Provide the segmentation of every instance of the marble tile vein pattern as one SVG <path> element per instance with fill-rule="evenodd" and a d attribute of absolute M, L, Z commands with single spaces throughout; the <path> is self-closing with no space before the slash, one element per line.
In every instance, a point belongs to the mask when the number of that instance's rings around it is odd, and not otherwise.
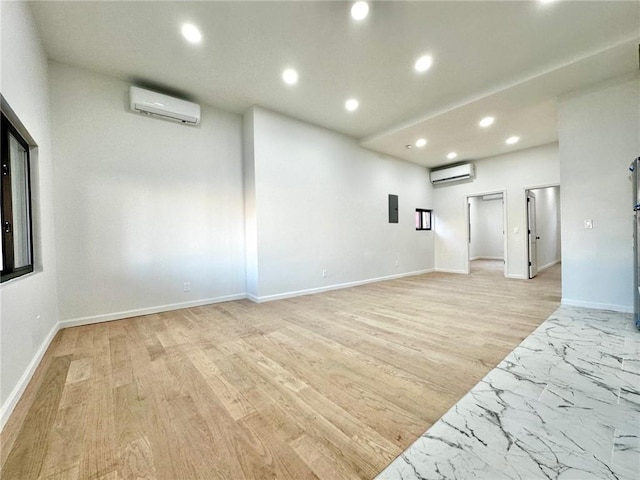
<path fill-rule="evenodd" d="M 630 314 L 561 306 L 465 396 L 378 476 L 377 480 L 446 479 L 563 479 L 640 480 L 640 333 L 635 327 Z"/>

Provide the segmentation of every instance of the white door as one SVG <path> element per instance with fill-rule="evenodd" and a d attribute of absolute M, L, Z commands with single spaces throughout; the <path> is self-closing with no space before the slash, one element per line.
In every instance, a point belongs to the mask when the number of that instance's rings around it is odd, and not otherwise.
<path fill-rule="evenodd" d="M 529 278 L 533 278 L 538 274 L 537 257 L 537 240 L 540 238 L 537 236 L 536 223 L 536 209 L 535 196 L 531 193 L 527 191 L 527 210 L 528 232 L 528 251 L 529 273 Z"/>

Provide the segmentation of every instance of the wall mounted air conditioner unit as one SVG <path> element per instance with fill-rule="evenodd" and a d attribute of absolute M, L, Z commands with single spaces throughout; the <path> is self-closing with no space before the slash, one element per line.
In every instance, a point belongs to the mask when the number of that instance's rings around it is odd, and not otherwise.
<path fill-rule="evenodd" d="M 475 167 L 473 163 L 465 163 L 456 165 L 439 168 L 435 170 L 431 170 L 430 175 L 431 183 L 435 185 L 449 182 L 453 182 L 473 178 L 475 177 Z"/>
<path fill-rule="evenodd" d="M 173 97 L 133 86 L 130 86 L 130 107 L 133 111 L 153 116 L 156 116 L 190 125 L 198 125 L 200 122 L 200 105 Z"/>

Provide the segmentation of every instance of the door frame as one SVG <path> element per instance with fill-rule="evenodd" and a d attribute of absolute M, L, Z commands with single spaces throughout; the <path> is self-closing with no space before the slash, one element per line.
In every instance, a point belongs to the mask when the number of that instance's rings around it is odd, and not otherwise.
<path fill-rule="evenodd" d="M 542 189 L 546 188 L 557 187 L 562 191 L 560 182 L 555 182 L 553 183 L 549 183 L 526 186 L 522 188 L 522 199 L 521 203 L 523 207 L 524 233 L 528 233 L 528 218 L 527 195 L 530 190 Z M 525 243 L 526 247 L 523 252 L 522 264 L 524 268 L 524 279 L 529 279 L 529 251 L 528 238 Z M 559 207 L 561 208 L 562 204 L 561 197 L 560 198 L 560 203 Z M 562 232 L 560 229 L 560 236 Z"/>
<path fill-rule="evenodd" d="M 469 194 L 465 195 L 464 199 L 465 223 L 466 238 L 465 261 L 465 273 L 470 275 L 470 229 L 469 206 L 469 198 L 480 197 L 490 195 L 502 194 L 503 208 L 503 249 L 504 263 L 503 274 L 506 279 L 508 276 L 508 252 L 507 229 L 508 225 L 507 218 L 507 190 L 505 189 Z"/>
<path fill-rule="evenodd" d="M 527 237 L 525 242 L 527 247 L 527 273 L 526 278 L 529 279 L 535 278 L 538 273 L 538 267 L 537 256 L 538 258 L 537 241 L 538 237 L 537 232 L 537 223 L 536 219 L 537 215 L 537 195 L 531 190 L 527 190 L 526 198 L 527 204 L 526 224 L 525 233 Z M 535 274 L 532 275 L 534 264 L 532 263 L 534 248 L 531 247 L 535 244 Z M 532 229 L 532 224 L 534 224 L 536 228 Z M 533 199 L 533 209 L 532 206 L 532 201 Z"/>

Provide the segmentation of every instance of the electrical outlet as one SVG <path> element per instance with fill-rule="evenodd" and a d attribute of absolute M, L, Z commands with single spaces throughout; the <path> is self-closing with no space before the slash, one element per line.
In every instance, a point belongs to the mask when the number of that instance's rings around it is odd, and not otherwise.
<path fill-rule="evenodd" d="M 190 282 L 184 282 L 184 292 L 189 292 L 190 290 Z"/>
<path fill-rule="evenodd" d="M 584 228 L 587 229 L 593 229 L 593 220 L 591 219 L 585 219 L 584 222 Z"/>
<path fill-rule="evenodd" d="M 326 278 L 327 276 L 327 271 L 328 270 L 324 269 L 322 271 L 322 278 Z"/>

